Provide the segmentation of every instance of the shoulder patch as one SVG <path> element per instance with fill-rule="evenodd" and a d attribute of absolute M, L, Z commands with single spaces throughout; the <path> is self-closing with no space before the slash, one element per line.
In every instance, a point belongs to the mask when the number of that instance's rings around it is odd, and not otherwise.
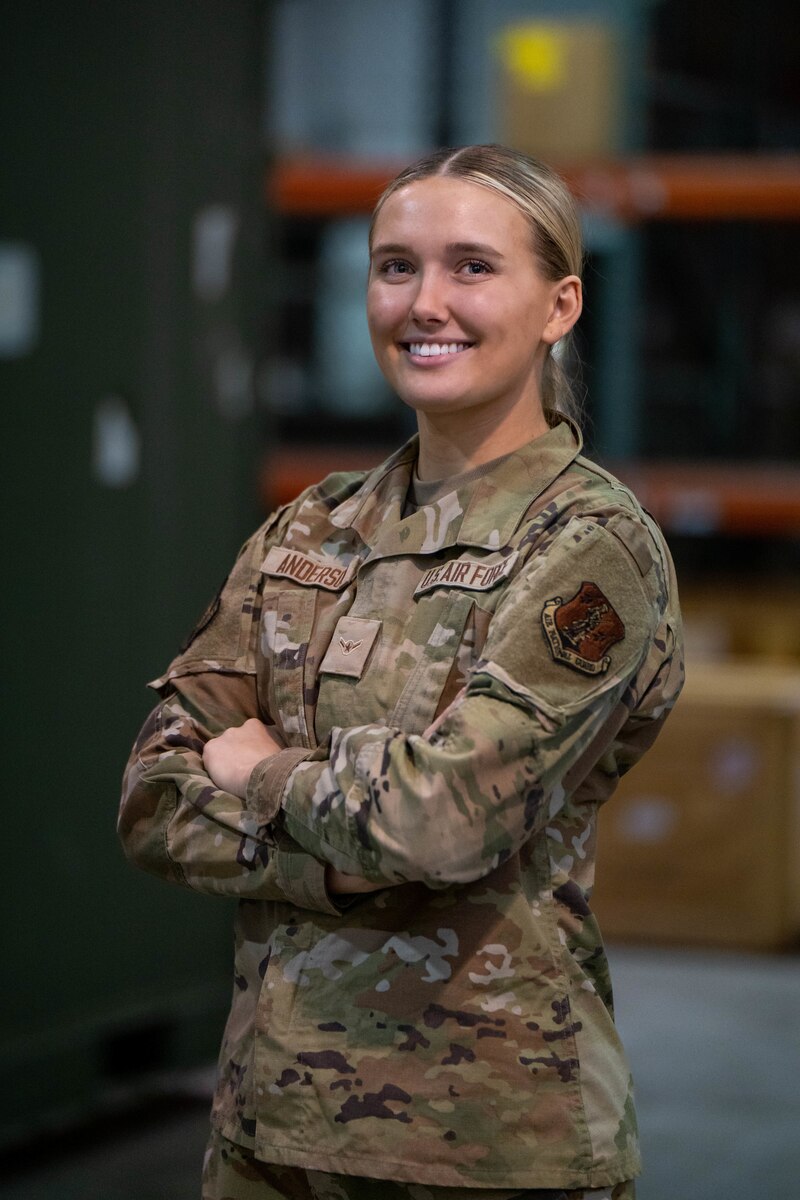
<path fill-rule="evenodd" d="M 625 626 L 608 599 L 596 583 L 584 581 L 575 595 L 565 602 L 559 595 L 545 602 L 542 613 L 543 628 L 554 658 L 586 674 L 597 675 L 607 671 L 611 662 L 608 652 L 612 646 L 625 637 Z"/>

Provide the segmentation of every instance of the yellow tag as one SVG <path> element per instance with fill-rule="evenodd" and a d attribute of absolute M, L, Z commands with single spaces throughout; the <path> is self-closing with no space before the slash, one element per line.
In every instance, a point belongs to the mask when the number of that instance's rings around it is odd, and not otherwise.
<path fill-rule="evenodd" d="M 498 43 L 501 58 L 505 66 L 516 82 L 530 92 L 543 92 L 556 90 L 565 84 L 566 73 L 568 33 L 556 24 L 533 23 L 510 27 L 501 34 Z"/>

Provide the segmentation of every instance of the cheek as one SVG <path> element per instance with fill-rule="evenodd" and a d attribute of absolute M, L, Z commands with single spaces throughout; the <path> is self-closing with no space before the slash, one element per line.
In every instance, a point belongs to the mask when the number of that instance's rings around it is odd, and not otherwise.
<path fill-rule="evenodd" d="M 404 317 L 408 307 L 403 301 L 402 297 L 391 291 L 376 288 L 368 290 L 366 310 L 367 322 L 372 338 L 383 336 L 392 329 L 395 324 Z"/>

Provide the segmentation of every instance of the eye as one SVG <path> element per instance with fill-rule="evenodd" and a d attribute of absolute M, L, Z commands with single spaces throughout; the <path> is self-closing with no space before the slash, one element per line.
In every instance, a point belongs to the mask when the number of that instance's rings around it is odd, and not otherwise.
<path fill-rule="evenodd" d="M 412 273 L 412 267 L 406 260 L 396 259 L 391 259 L 381 264 L 378 268 L 379 274 L 390 277 L 401 277 Z"/>
<path fill-rule="evenodd" d="M 461 266 L 460 270 L 468 276 L 473 277 L 479 276 L 491 273 L 491 267 L 482 260 L 472 259 L 466 262 Z"/>

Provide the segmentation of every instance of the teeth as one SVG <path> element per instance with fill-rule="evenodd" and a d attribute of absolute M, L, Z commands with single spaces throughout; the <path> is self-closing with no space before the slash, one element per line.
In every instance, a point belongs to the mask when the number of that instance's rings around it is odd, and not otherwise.
<path fill-rule="evenodd" d="M 426 343 L 409 343 L 409 350 L 412 355 L 416 355 L 424 357 L 445 355 L 448 354 L 455 354 L 468 348 L 467 343 L 460 343 L 452 342 L 448 344 Z"/>

